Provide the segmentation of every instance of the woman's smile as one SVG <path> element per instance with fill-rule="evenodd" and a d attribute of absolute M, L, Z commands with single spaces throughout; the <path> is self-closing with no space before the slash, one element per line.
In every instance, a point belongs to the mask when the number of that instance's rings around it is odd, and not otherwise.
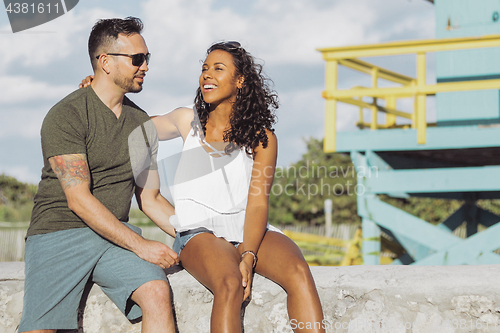
<path fill-rule="evenodd" d="M 206 92 L 212 91 L 216 89 L 217 87 L 217 85 L 213 84 L 204 84 L 202 88 L 203 91 Z"/>

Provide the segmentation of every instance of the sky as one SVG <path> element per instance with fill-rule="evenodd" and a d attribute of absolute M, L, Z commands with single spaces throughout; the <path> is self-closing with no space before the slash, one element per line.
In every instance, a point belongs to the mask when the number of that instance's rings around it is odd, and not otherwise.
<path fill-rule="evenodd" d="M 40 144 L 40 129 L 44 116 L 53 105 L 77 88 L 80 81 L 92 72 L 87 50 L 88 35 L 95 22 L 102 18 L 134 16 L 141 18 L 145 26 L 143 34 L 152 57 L 142 93 L 128 96 L 151 115 L 164 114 L 180 106 L 188 106 L 192 104 L 206 50 L 213 42 L 236 40 L 264 66 L 264 70 L 274 83 L 273 89 L 279 94 L 280 107 L 277 111 L 278 165 L 285 167 L 299 160 L 306 151 L 305 139 L 312 137 L 320 139 L 324 137 L 324 116 L 325 102 L 321 95 L 324 88 L 325 62 L 316 48 L 378 43 L 402 40 L 430 39 L 435 37 L 434 5 L 424 0 L 166 0 L 81 0 L 75 8 L 57 19 L 25 31 L 13 34 L 5 10 L 0 12 L 0 172 L 34 184 L 39 183 L 43 162 Z M 374 63 L 407 75 L 415 76 L 415 59 L 411 56 L 369 59 Z M 358 109 L 340 104 L 338 114 L 338 131 L 355 130 Z M 339 73 L 339 89 L 362 84 L 368 85 L 371 79 L 343 69 Z M 176 139 L 160 146 L 160 158 L 175 154 L 181 150 L 182 140 Z M 433 61 L 431 56 L 428 62 L 428 80 L 434 80 Z M 411 105 L 409 100 L 407 105 L 397 106 L 403 110 Z"/>

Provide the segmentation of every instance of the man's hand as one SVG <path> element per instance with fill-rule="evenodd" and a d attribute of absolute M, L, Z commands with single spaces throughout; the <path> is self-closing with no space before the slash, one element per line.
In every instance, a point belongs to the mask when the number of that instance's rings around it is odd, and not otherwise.
<path fill-rule="evenodd" d="M 179 262 L 179 259 L 177 253 L 161 242 L 149 240 L 144 239 L 139 248 L 135 249 L 134 252 L 142 259 L 159 266 L 163 269 L 168 268 L 174 265 Z"/>
<path fill-rule="evenodd" d="M 90 85 L 94 78 L 94 76 L 92 75 L 87 76 L 85 79 L 83 79 L 79 86 L 79 88 L 84 88 Z"/>

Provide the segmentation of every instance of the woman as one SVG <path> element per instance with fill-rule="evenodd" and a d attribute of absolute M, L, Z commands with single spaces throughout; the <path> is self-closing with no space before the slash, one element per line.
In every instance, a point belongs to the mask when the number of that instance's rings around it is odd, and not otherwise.
<path fill-rule="evenodd" d="M 253 271 L 266 277 L 283 287 L 287 294 L 288 315 L 291 322 L 300 323 L 297 327 L 316 327 L 311 332 L 325 332 L 322 327 L 323 314 L 316 288 L 310 270 L 299 249 L 292 241 L 267 223 L 269 206 L 268 199 L 273 180 L 277 155 L 277 139 L 272 128 L 275 118 L 273 110 L 278 107 L 277 96 L 269 89 L 261 72 L 262 68 L 237 42 L 220 42 L 209 47 L 201 72 L 194 109 L 180 108 L 165 115 L 153 118 L 161 141 L 181 136 L 184 141 L 183 152 L 173 188 L 176 218 L 171 221 L 178 233 L 173 247 L 180 255 L 180 260 L 184 268 L 213 293 L 214 299 L 211 321 L 211 332 L 241 332 L 240 312 L 242 303 L 250 294 Z M 204 172 L 205 164 L 210 164 L 209 170 Z"/>

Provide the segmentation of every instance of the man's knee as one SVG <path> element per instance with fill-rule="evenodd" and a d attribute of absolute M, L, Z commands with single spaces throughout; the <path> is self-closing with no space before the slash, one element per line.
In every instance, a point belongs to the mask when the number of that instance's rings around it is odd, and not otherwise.
<path fill-rule="evenodd" d="M 156 307 L 159 306 L 166 306 L 170 307 L 171 303 L 171 291 L 168 282 L 161 280 L 154 280 L 146 283 L 140 286 L 132 295 L 131 299 L 135 302 L 142 308 L 150 306 Z"/>

